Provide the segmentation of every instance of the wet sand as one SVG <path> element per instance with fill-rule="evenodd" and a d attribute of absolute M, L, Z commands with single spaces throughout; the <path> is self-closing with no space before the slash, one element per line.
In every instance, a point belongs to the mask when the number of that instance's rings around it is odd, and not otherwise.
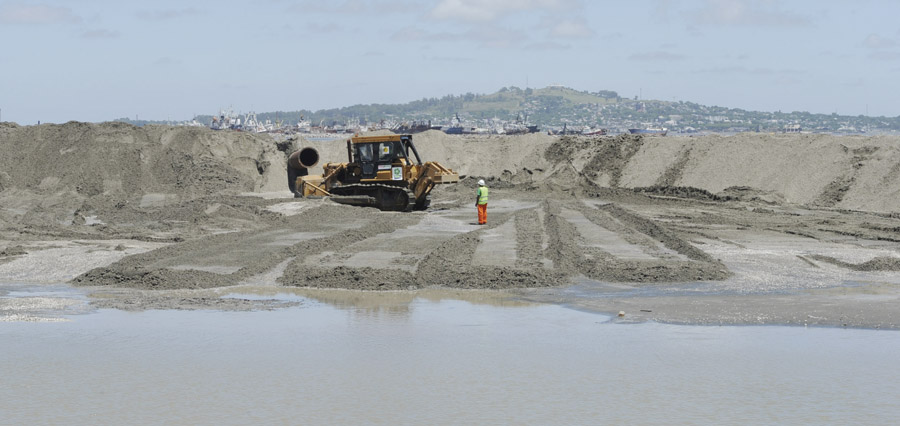
<path fill-rule="evenodd" d="M 335 204 L 325 200 L 294 200 L 286 189 L 285 156 L 302 146 L 315 146 L 326 161 L 342 161 L 343 142 L 276 141 L 266 136 L 161 127 L 135 128 L 127 125 L 70 123 L 27 127 L 0 124 L 3 173 L 0 178 L 0 282 L 45 285 L 63 282 L 86 289 L 91 306 L 124 309 L 276 309 L 283 300 L 223 298 L 233 286 L 353 290 L 410 294 L 438 289 L 493 290 L 511 299 L 556 303 L 612 314 L 624 311 L 623 321 L 654 321 L 693 324 L 781 324 L 900 329 L 900 273 L 900 221 L 892 211 L 898 204 L 900 158 L 895 139 L 757 135 L 693 138 L 558 138 L 541 135 L 460 139 L 430 131 L 413 137 L 422 156 L 456 169 L 464 177 L 459 184 L 436 187 L 428 212 L 398 213 Z M 476 226 L 472 197 L 476 179 L 485 178 L 492 190 L 488 226 Z M 2 298 L 0 314 L 16 302 Z"/>

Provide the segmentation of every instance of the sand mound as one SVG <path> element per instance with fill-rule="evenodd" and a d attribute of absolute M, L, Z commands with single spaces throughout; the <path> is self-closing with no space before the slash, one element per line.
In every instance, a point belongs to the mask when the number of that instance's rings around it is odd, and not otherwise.
<path fill-rule="evenodd" d="M 11 126 L 0 128 L 0 166 L 4 172 L 2 184 L 4 189 L 17 188 L 44 194 L 66 192 L 85 197 L 106 194 L 127 198 L 152 193 L 165 193 L 189 196 L 209 193 L 280 190 L 284 179 L 283 154 L 276 149 L 270 138 L 244 133 L 212 131 L 204 128 L 155 126 L 137 127 L 122 123 L 93 124 L 70 122 L 62 125 L 51 124 L 25 127 Z"/>
<path fill-rule="evenodd" d="M 777 135 L 748 133 L 728 137 L 716 136 L 648 138 L 626 135 L 614 137 L 554 137 L 543 134 L 512 136 L 450 136 L 435 130 L 414 135 L 415 144 L 424 161 L 439 161 L 465 176 L 491 179 L 494 186 L 507 186 L 555 192 L 602 188 L 636 189 L 656 194 L 719 200 L 739 199 L 891 213 L 900 209 L 900 146 L 896 137 L 839 137 L 824 135 Z M 321 163 L 346 160 L 345 140 L 307 141 L 301 137 L 278 142 L 268 136 L 236 132 L 217 132 L 203 128 L 148 126 L 141 128 L 121 123 L 92 124 L 72 122 L 61 125 L 19 126 L 9 123 L 0 124 L 0 198 L 14 214 L 58 210 L 78 210 L 85 199 L 104 199 L 107 204 L 126 203 L 143 207 L 169 205 L 209 195 L 286 191 L 285 155 L 306 145 L 318 149 L 321 162 L 309 172 L 321 174 Z"/>
<path fill-rule="evenodd" d="M 840 212 L 818 212 L 828 219 L 804 219 L 779 213 L 776 208 L 735 208 L 735 201 L 806 204 L 816 207 L 894 212 L 900 205 L 900 158 L 895 137 L 864 138 L 798 135 L 757 135 L 649 138 L 627 135 L 612 137 L 554 137 L 545 135 L 459 137 L 432 131 L 413 136 L 423 161 L 438 161 L 460 173 L 461 183 L 436 187 L 431 212 L 399 213 L 337 205 L 321 198 L 295 201 L 287 189 L 286 156 L 301 147 L 312 147 L 319 151 L 319 162 L 309 173 L 318 174 L 323 163 L 346 161 L 346 140 L 318 141 L 197 128 L 152 126 L 141 128 L 119 123 L 28 126 L 0 124 L 0 241 L 0 263 L 9 265 L 31 254 L 20 241 L 32 239 L 110 239 L 170 243 L 159 249 L 132 255 L 79 276 L 74 282 L 83 285 L 108 285 L 146 289 L 215 288 L 262 279 L 290 286 L 405 290 L 424 287 L 497 288 L 556 286 L 580 276 L 595 280 L 644 283 L 723 280 L 731 274 L 723 263 L 699 246 L 719 240 L 706 235 L 725 225 L 741 229 L 780 229 L 787 234 L 829 240 L 836 235 L 896 242 L 898 226 L 885 215 L 866 215 L 862 224 L 829 219 Z M 493 191 L 490 226 L 471 225 L 474 181 L 484 177 Z M 897 259 L 881 258 L 869 264 L 845 266 L 865 270 L 897 270 Z M 687 206 L 682 213 L 643 211 L 661 205 Z M 283 193 L 281 198 L 243 196 L 247 193 Z M 647 196 L 698 200 L 663 201 Z M 722 202 L 721 215 L 711 215 Z"/>
<path fill-rule="evenodd" d="M 632 136 L 604 137 L 599 138 L 567 137 L 558 139 L 547 148 L 544 159 L 551 164 L 543 166 L 552 171 L 544 176 L 555 185 L 572 187 L 582 178 L 598 186 L 648 190 L 673 195 L 701 196 L 703 191 L 714 195 L 700 198 L 756 200 L 773 203 L 791 203 L 822 207 L 881 212 L 892 212 L 900 209 L 900 153 L 897 137 L 843 137 L 824 135 L 778 135 L 748 133 L 727 137 L 723 136 L 647 138 Z M 498 157 L 498 166 L 503 167 L 503 157 Z"/>
<path fill-rule="evenodd" d="M 137 127 L 122 123 L 93 124 L 71 122 L 61 125 L 50 124 L 23 127 L 7 124 L 0 126 L 0 203 L 6 207 L 0 214 L 0 222 L 32 224 L 36 226 L 57 226 L 61 224 L 89 224 L 92 216 L 105 216 L 128 209 L 162 208 L 213 195 L 234 195 L 244 192 L 282 191 L 286 188 L 285 155 L 269 137 L 236 132 L 217 132 L 202 128 L 155 126 Z M 201 212 L 209 207 L 197 206 Z M 178 220 L 190 220 L 189 216 Z"/>

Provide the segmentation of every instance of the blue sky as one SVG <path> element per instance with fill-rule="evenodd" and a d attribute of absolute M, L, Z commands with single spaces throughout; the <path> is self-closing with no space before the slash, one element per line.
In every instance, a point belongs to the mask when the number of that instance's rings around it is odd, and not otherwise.
<path fill-rule="evenodd" d="M 0 119 L 25 124 L 41 122 L 102 121 L 123 117 L 159 120 L 181 120 L 231 107 L 237 112 L 318 109 L 370 103 L 397 103 L 449 94 L 491 93 L 504 86 L 537 87 L 559 84 L 581 90 L 613 90 L 626 97 L 684 101 L 754 110 L 899 116 L 900 105 L 900 2 L 885 0 L 612 0 L 477 0 L 195 1 L 12 1 L 0 0 Z"/>

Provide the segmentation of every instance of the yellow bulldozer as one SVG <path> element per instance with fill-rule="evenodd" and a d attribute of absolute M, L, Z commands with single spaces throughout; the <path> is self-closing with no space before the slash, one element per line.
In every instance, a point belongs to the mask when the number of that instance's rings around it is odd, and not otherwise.
<path fill-rule="evenodd" d="M 314 167 L 319 161 L 318 151 L 310 146 L 290 154 L 287 167 L 289 186 L 295 197 L 330 197 L 333 201 L 345 204 L 374 207 L 386 211 L 398 211 L 425 210 L 430 204 L 430 193 L 435 185 L 458 182 L 459 174 L 437 162 L 422 162 L 412 140 L 412 135 L 391 135 L 385 136 L 352 137 L 347 142 L 348 163 L 324 163 L 322 175 L 308 175 L 308 169 Z"/>

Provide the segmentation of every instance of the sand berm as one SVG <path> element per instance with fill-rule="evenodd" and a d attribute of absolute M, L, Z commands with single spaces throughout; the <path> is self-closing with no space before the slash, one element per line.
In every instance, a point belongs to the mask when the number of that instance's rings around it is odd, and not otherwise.
<path fill-rule="evenodd" d="M 660 137 L 560 137 L 538 134 L 511 136 L 451 136 L 434 130 L 413 136 L 422 160 L 437 161 L 461 173 L 461 183 L 436 187 L 431 208 L 426 212 L 396 213 L 340 205 L 321 199 L 293 199 L 287 188 L 286 157 L 306 145 L 317 149 L 323 162 L 346 160 L 345 140 L 321 141 L 200 128 L 71 122 L 26 126 L 0 122 L 0 274 L 56 243 L 116 241 L 105 263 L 69 264 L 72 285 L 160 290 L 216 288 L 265 281 L 281 286 L 383 290 L 403 290 L 439 287 L 486 289 L 560 287 L 580 282 L 621 283 L 629 288 L 669 288 L 686 283 L 708 283 L 710 289 L 756 295 L 841 288 L 852 278 L 893 290 L 900 238 L 900 138 L 891 136 L 846 136 L 744 133 L 732 136 Z M 485 178 L 492 189 L 488 227 L 474 226 L 474 180 Z M 764 246 L 771 258 L 757 252 Z"/>

